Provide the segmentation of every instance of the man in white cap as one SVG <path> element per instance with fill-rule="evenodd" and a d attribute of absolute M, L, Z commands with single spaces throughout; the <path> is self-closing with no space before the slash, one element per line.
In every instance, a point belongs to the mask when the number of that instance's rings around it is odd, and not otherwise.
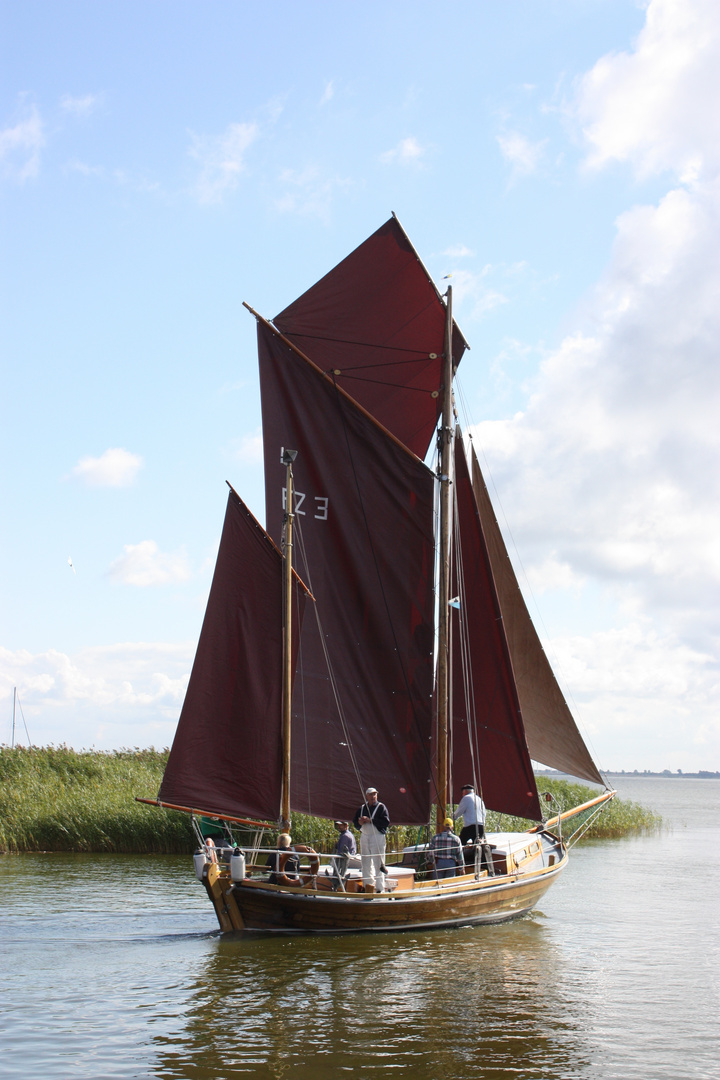
<path fill-rule="evenodd" d="M 378 801 L 378 792 L 373 786 L 366 789 L 366 801 L 355 813 L 353 823 L 361 831 L 361 848 L 363 883 L 367 891 L 381 892 L 385 891 L 385 870 L 384 861 L 386 842 L 386 833 L 390 823 L 389 815 L 386 806 Z"/>

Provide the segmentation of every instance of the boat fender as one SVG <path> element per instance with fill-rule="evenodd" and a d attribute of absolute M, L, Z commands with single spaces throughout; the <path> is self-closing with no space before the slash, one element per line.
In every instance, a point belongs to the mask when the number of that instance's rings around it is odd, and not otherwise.
<path fill-rule="evenodd" d="M 246 876 L 246 860 L 244 852 L 239 848 L 235 848 L 231 857 L 230 864 L 231 877 L 234 882 L 242 881 Z"/>
<path fill-rule="evenodd" d="M 196 849 L 193 858 L 196 876 L 202 882 L 207 859 L 204 847 Z"/>

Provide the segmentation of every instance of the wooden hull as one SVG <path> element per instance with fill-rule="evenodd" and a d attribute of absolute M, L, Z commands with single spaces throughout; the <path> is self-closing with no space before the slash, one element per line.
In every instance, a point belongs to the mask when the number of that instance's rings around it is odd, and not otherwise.
<path fill-rule="evenodd" d="M 529 912 L 548 890 L 567 864 L 567 854 L 564 850 L 556 865 L 501 876 L 476 878 L 472 875 L 417 886 L 411 890 L 379 894 L 331 893 L 302 888 L 287 888 L 249 880 L 233 884 L 227 873 L 212 864 L 204 881 L 223 931 L 244 930 L 271 932 L 338 933 L 437 928 L 508 921 Z"/>

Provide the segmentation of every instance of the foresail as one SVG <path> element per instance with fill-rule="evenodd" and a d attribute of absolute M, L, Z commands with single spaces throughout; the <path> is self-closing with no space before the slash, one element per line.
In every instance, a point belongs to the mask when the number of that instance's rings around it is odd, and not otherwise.
<path fill-rule="evenodd" d="M 549 767 L 604 786 L 604 782 L 582 738 L 561 691 L 528 612 L 508 555 L 476 456 L 472 451 L 472 483 L 492 566 L 516 681 L 528 746 L 532 759 Z"/>
<path fill-rule="evenodd" d="M 419 457 L 424 459 L 441 411 L 442 358 L 446 317 L 444 303 L 399 222 L 393 217 L 324 277 L 272 320 L 279 330 L 324 371 L 333 373 L 338 385 L 342 387 Z M 467 345 L 456 325 L 453 334 L 453 361 L 457 367 Z"/>
<path fill-rule="evenodd" d="M 303 359 L 263 321 L 257 321 L 264 438 L 267 522 L 270 534 L 279 538 L 283 520 L 284 474 L 280 459 L 283 446 L 299 451 L 294 466 L 296 493 L 296 565 L 303 574 L 303 546 L 323 638 L 310 611 L 302 629 L 300 661 L 294 687 L 291 783 L 292 809 L 333 818 L 347 818 L 358 807 L 362 789 L 370 783 L 377 788 L 395 823 L 427 822 L 431 794 L 429 789 L 433 634 L 433 476 L 426 466 L 385 431 L 314 366 Z M 340 715 L 323 649 L 323 640 L 336 683 Z"/>
<path fill-rule="evenodd" d="M 453 609 L 451 618 L 452 696 L 452 769 L 454 802 L 460 801 L 462 784 L 480 782 L 484 801 L 489 809 L 536 820 L 541 818 L 538 796 L 525 737 L 516 687 L 486 543 L 474 496 L 459 428 L 455 441 L 455 541 L 452 562 L 452 595 L 459 598 L 460 607 Z"/>
<path fill-rule="evenodd" d="M 250 816 L 276 820 L 280 810 L 281 768 L 282 624 L 282 555 L 236 493 L 231 489 L 209 599 L 185 700 L 159 795 L 159 801 L 232 816 Z M 306 592 L 296 580 L 295 624 L 301 623 Z"/>

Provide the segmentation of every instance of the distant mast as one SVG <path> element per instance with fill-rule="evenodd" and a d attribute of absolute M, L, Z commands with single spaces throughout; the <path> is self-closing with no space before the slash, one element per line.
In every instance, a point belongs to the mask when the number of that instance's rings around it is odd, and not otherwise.
<path fill-rule="evenodd" d="M 441 832 L 447 812 L 448 794 L 448 739 L 449 717 L 449 610 L 451 489 L 452 431 L 452 385 L 453 373 L 452 340 L 453 319 L 452 312 L 452 287 L 448 286 L 446 304 L 446 324 L 444 344 L 443 393 L 442 418 L 438 441 L 439 445 L 440 513 L 438 603 L 438 637 L 437 692 L 438 711 L 437 726 L 437 804 L 436 829 Z"/>

